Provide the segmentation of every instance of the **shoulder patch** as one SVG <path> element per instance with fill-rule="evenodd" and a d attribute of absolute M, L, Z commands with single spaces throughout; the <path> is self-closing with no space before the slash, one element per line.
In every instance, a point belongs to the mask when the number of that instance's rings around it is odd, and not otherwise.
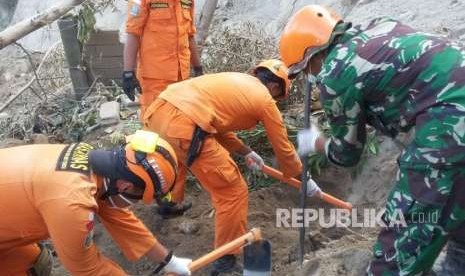
<path fill-rule="evenodd" d="M 164 8 L 169 8 L 169 6 L 168 2 L 156 1 L 150 3 L 150 7 L 151 9 Z"/>
<path fill-rule="evenodd" d="M 88 221 L 86 223 L 86 227 L 87 233 L 85 237 L 83 246 L 87 249 L 88 248 L 92 245 L 94 237 L 94 229 L 95 221 L 94 223 L 95 216 L 94 212 L 90 212 L 88 217 Z"/>
<path fill-rule="evenodd" d="M 59 157 L 57 162 L 56 169 L 58 171 L 68 171 L 80 173 L 90 177 L 89 157 L 88 156 L 89 152 L 95 148 L 91 145 L 86 143 L 75 143 L 71 144 L 64 148 Z"/>
<path fill-rule="evenodd" d="M 133 4 L 133 6 L 131 8 L 130 12 L 131 16 L 135 16 L 134 17 L 138 16 L 140 9 L 139 5 L 137 4 Z"/>

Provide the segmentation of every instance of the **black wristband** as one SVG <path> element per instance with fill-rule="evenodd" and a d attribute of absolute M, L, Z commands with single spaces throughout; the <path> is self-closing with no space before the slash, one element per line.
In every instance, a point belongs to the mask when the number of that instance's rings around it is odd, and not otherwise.
<path fill-rule="evenodd" d="M 157 266 L 153 272 L 153 274 L 156 274 L 160 272 L 171 260 L 173 256 L 173 252 L 174 251 L 170 250 L 164 260 Z"/>
<path fill-rule="evenodd" d="M 134 71 L 124 71 L 123 73 L 123 77 L 127 78 L 131 78 L 134 77 Z"/>

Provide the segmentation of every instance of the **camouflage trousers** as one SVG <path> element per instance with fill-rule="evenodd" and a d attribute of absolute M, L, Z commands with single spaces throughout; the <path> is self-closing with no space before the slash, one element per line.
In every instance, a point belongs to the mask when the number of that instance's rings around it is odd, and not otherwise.
<path fill-rule="evenodd" d="M 368 275 L 427 275 L 435 260 L 449 239 L 456 239 L 465 242 L 465 166 L 445 167 L 441 168 L 421 165 L 417 166 L 404 166 L 400 163 L 395 185 L 388 198 L 383 220 L 386 225 L 381 231 L 373 248 L 374 257 L 367 270 Z"/>

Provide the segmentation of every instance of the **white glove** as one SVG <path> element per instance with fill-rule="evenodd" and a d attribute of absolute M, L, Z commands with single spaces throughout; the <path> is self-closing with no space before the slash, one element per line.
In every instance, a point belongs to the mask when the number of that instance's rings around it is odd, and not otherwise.
<path fill-rule="evenodd" d="M 251 151 L 251 152 L 245 155 L 245 158 L 247 166 L 250 170 L 257 171 L 261 171 L 264 165 L 264 161 L 263 160 L 255 151 Z"/>
<path fill-rule="evenodd" d="M 191 264 L 193 260 L 186 258 L 180 258 L 173 255 L 168 263 L 164 268 L 165 273 L 174 273 L 178 275 L 184 276 L 188 276 L 192 274 L 191 273 L 189 268 L 189 264 Z"/>
<path fill-rule="evenodd" d="M 316 195 L 320 195 L 321 193 L 322 192 L 320 188 L 312 178 L 311 178 L 307 181 L 306 194 L 308 197 L 312 197 Z"/>
<path fill-rule="evenodd" d="M 309 129 L 305 129 L 298 132 L 297 138 L 298 148 L 297 153 L 298 151 L 299 156 L 304 156 L 309 154 L 310 153 L 314 153 L 316 150 L 315 146 L 317 140 L 321 133 L 320 132 L 317 127 L 313 126 Z"/>

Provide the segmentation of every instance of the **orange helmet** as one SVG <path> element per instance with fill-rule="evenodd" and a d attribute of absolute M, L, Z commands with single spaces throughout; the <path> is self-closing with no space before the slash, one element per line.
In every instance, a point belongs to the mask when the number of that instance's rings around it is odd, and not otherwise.
<path fill-rule="evenodd" d="M 273 74 L 282 80 L 283 80 L 284 87 L 283 96 L 279 97 L 280 98 L 286 98 L 288 95 L 290 89 L 291 83 L 288 77 L 288 75 L 289 71 L 287 66 L 281 61 L 277 59 L 269 59 L 261 62 L 254 68 L 253 72 L 255 73 L 257 69 L 261 68 L 265 68 L 272 72 Z"/>
<path fill-rule="evenodd" d="M 283 61 L 289 68 L 290 75 L 295 75 L 307 67 L 308 62 L 313 55 L 323 49 L 327 48 L 334 29 L 337 24 L 342 21 L 341 17 L 331 10 L 325 7 L 318 5 L 309 5 L 302 8 L 295 14 L 291 17 L 283 31 L 280 41 L 280 54 Z"/>
<path fill-rule="evenodd" d="M 175 182 L 177 173 L 177 162 L 176 155 L 170 144 L 155 133 L 147 131 L 139 130 L 133 136 L 125 147 L 126 165 L 130 172 L 142 179 L 145 184 L 145 187 L 142 199 L 144 203 L 149 204 L 155 199 L 159 201 L 168 193 L 170 192 Z"/>

